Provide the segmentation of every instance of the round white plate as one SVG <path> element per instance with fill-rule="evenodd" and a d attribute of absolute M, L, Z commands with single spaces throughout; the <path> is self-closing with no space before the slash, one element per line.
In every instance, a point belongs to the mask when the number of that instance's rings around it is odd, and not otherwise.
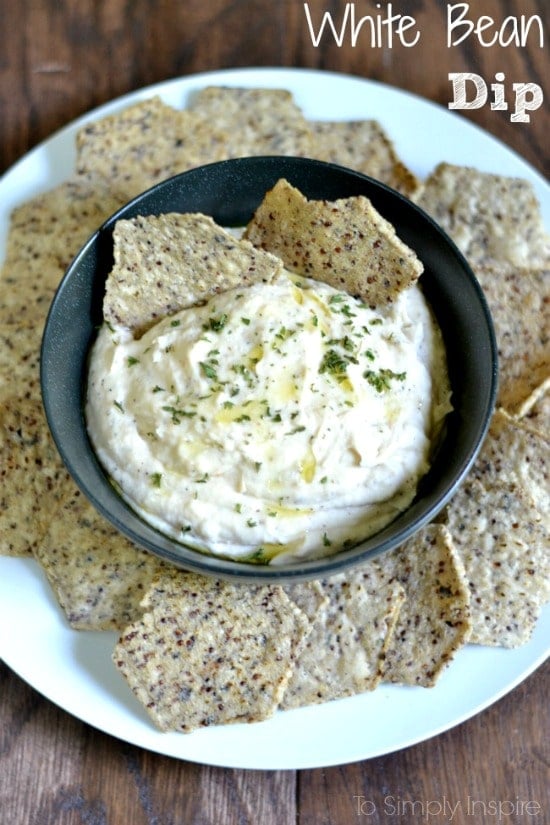
<path fill-rule="evenodd" d="M 70 629 L 51 592 L 44 575 L 33 560 L 2 557 L 0 561 L 0 656 L 20 677 L 61 708 L 93 726 L 127 742 L 163 754 L 200 763 L 234 768 L 299 769 L 336 765 L 376 757 L 425 740 L 464 721 L 505 695 L 537 668 L 550 653 L 550 607 L 546 608 L 528 645 L 513 650 L 469 646 L 461 650 L 433 689 L 384 685 L 370 693 L 321 705 L 277 714 L 267 722 L 202 729 L 187 735 L 157 732 L 110 661 L 116 637 L 113 633 L 77 632 Z M 14 206 L 70 177 L 73 171 L 75 134 L 85 121 L 106 115 L 153 94 L 158 94 L 169 104 L 182 107 L 191 93 L 205 85 L 235 85 L 285 88 L 291 91 L 307 117 L 321 119 L 377 118 L 386 129 L 404 162 L 419 176 L 426 176 L 438 161 L 445 160 L 490 172 L 525 177 L 535 185 L 547 226 L 550 222 L 550 188 L 539 174 L 514 152 L 458 115 L 423 99 L 378 83 L 341 74 L 295 69 L 237 69 L 191 76 L 166 82 L 120 98 L 75 121 L 27 154 L 0 179 L 0 261 L 3 257 L 10 212 Z"/>

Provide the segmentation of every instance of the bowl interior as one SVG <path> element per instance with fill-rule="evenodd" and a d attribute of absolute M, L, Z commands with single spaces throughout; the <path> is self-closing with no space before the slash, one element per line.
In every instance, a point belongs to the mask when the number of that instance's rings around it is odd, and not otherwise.
<path fill-rule="evenodd" d="M 71 475 L 96 508 L 132 541 L 173 563 L 198 572 L 242 580 L 306 578 L 325 576 L 397 546 L 438 513 L 466 475 L 485 435 L 495 401 L 497 373 L 496 345 L 490 315 L 480 288 L 463 256 L 433 221 L 409 201 L 387 187 L 359 173 L 318 161 L 287 157 L 254 157 L 219 162 L 186 172 L 152 188 L 119 210 L 92 236 L 71 264 L 53 300 L 45 327 L 41 357 L 41 382 L 45 411 L 54 440 Z M 267 191 L 283 176 L 309 198 L 330 200 L 359 195 L 367 196 L 378 211 L 394 225 L 399 236 L 414 249 L 424 265 L 421 283 L 442 330 L 446 345 L 454 411 L 449 415 L 438 451 L 412 505 L 386 528 L 363 543 L 331 557 L 278 566 L 244 564 L 207 556 L 168 539 L 143 521 L 120 499 L 98 462 L 89 441 L 83 412 L 88 353 L 102 319 L 104 284 L 113 263 L 112 231 L 117 219 L 168 212 L 204 212 L 224 226 L 245 225 Z"/>

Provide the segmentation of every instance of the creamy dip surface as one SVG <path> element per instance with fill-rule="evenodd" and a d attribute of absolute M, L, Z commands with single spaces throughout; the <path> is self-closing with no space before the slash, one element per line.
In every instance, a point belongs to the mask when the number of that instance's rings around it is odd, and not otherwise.
<path fill-rule="evenodd" d="M 232 559 L 278 563 L 331 554 L 378 531 L 411 503 L 418 483 L 429 467 L 431 446 L 450 407 L 445 355 L 441 337 L 419 286 L 410 287 L 385 308 L 375 310 L 323 283 L 284 273 L 271 283 L 235 289 L 160 321 L 136 341 L 128 330 L 102 326 L 91 354 L 86 410 L 89 434 L 100 461 L 130 505 L 157 529 L 196 549 Z"/>

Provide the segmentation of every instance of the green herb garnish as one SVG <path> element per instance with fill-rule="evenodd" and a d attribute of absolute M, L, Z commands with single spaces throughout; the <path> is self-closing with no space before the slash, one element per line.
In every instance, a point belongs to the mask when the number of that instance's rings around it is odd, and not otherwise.
<path fill-rule="evenodd" d="M 162 407 L 162 410 L 171 414 L 172 418 L 172 422 L 175 424 L 180 424 L 183 418 L 190 418 L 196 415 L 196 412 L 177 408 L 176 407 L 167 405 Z"/>
<path fill-rule="evenodd" d="M 372 386 L 380 393 L 390 389 L 390 383 L 392 380 L 403 381 L 406 377 L 406 372 L 397 373 L 390 369 L 383 368 L 376 372 L 372 370 L 368 370 L 363 373 L 363 376 L 368 382 Z"/>
<path fill-rule="evenodd" d="M 212 363 L 206 362 L 199 362 L 199 364 L 203 373 L 208 379 L 216 381 L 217 379 L 217 373 L 214 366 Z"/>
<path fill-rule="evenodd" d="M 226 324 L 228 319 L 228 315 L 224 313 L 218 317 L 210 317 L 207 323 L 203 324 L 203 329 L 217 332 L 221 331 Z"/>

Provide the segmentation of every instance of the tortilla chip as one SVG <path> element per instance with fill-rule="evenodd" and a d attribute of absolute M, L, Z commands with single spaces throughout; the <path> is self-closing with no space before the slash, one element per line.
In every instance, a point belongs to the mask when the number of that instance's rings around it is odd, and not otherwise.
<path fill-rule="evenodd" d="M 512 414 L 520 414 L 524 404 L 545 378 L 550 375 L 550 270 L 493 267 L 477 267 L 476 275 L 485 294 L 494 322 L 499 358 L 499 388 L 498 403 Z"/>
<path fill-rule="evenodd" d="M 245 286 L 258 281 L 270 281 L 282 268 L 281 262 L 271 255 L 253 248 L 250 242 L 239 240 L 219 226 L 208 216 L 197 214 L 169 214 L 117 221 L 114 232 L 114 267 L 107 279 L 104 303 L 104 317 L 107 322 L 128 327 L 140 335 L 157 320 L 185 308 L 202 302 L 213 294 L 241 285 Z"/>
<path fill-rule="evenodd" d="M 548 267 L 550 260 L 550 239 L 545 230 L 538 201 L 531 184 L 526 180 L 481 172 L 472 168 L 440 163 L 413 197 L 419 206 L 429 213 L 453 239 L 471 264 L 484 265 L 499 263 L 509 263 L 515 266 L 538 267 Z"/>
<path fill-rule="evenodd" d="M 463 567 L 448 531 L 441 525 L 428 525 L 397 549 L 374 560 L 366 569 L 376 566 L 383 581 L 400 583 L 405 590 L 405 597 L 390 644 L 386 652 L 383 679 L 390 682 L 432 687 L 459 649 L 468 641 L 471 632 L 470 599 Z"/>
<path fill-rule="evenodd" d="M 272 715 L 279 704 L 293 668 L 295 654 L 310 626 L 306 617 L 278 586 L 240 586 L 170 569 L 156 580 L 144 601 L 146 611 L 141 620 L 127 627 L 114 650 L 113 661 L 157 726 L 163 730 L 191 731 L 196 728 L 224 723 L 261 721 Z"/>
<path fill-rule="evenodd" d="M 43 568 L 54 592 L 72 627 L 79 630 L 120 630 L 142 615 L 140 604 L 154 577 L 164 566 L 160 560 L 135 546 L 100 516 L 75 487 L 65 498 L 54 514 L 46 534 L 33 550 L 35 557 Z"/>
<path fill-rule="evenodd" d="M 42 327 L 55 292 L 63 273 L 56 261 L 49 257 L 43 260 L 42 277 L 38 275 L 32 282 L 23 258 L 17 261 L 11 260 L 4 265 L 0 271 L 0 324 L 14 325 L 18 323 L 31 323 Z"/>
<path fill-rule="evenodd" d="M 53 508 L 67 488 L 69 477 L 62 464 L 50 435 L 40 402 L 33 400 L 24 400 L 9 398 L 0 405 L 0 554 L 12 556 L 28 556 L 46 532 Z"/>
<path fill-rule="evenodd" d="M 380 124 L 374 120 L 358 120 L 354 121 L 316 121 L 310 122 L 314 137 L 312 157 L 353 169 L 376 179 L 410 197 L 419 185 L 418 179 L 400 160 L 391 141 Z"/>
<path fill-rule="evenodd" d="M 245 231 L 244 236 L 257 246 L 279 256 L 290 271 L 322 281 L 358 297 L 370 306 L 385 304 L 392 301 L 398 293 L 417 280 L 424 267 L 414 253 L 398 238 L 392 225 L 375 210 L 369 200 L 363 196 L 338 200 L 334 202 L 309 200 L 282 178 L 266 195 Z"/>
<path fill-rule="evenodd" d="M 283 589 L 287 595 L 299 608 L 307 617 L 312 624 L 315 621 L 316 617 L 321 609 L 327 606 L 328 602 L 328 597 L 318 580 L 309 582 L 296 582 L 284 585 Z"/>
<path fill-rule="evenodd" d="M 446 509 L 447 524 L 465 568 L 471 594 L 472 632 L 470 641 L 477 644 L 514 647 L 528 641 L 542 607 L 550 596 L 550 548 L 548 531 L 543 528 L 538 511 L 522 490 L 513 484 L 495 483 L 488 490 L 476 479 L 466 481 Z"/>
<path fill-rule="evenodd" d="M 312 148 L 312 134 L 309 124 L 287 90 L 231 87 L 207 87 L 199 92 L 190 102 L 189 107 L 192 112 L 199 114 L 208 122 L 215 123 L 227 133 L 226 149 L 230 158 L 257 155 L 282 155 L 309 156 Z"/>
<path fill-rule="evenodd" d="M 280 706 L 285 709 L 320 703 L 374 689 L 380 681 L 384 654 L 389 643 L 404 596 L 402 587 L 398 583 L 383 584 L 374 568 L 368 576 L 357 578 L 349 574 L 340 574 L 320 583 L 328 599 L 328 603 L 317 610 L 312 629 L 298 658 L 294 672 Z"/>
<path fill-rule="evenodd" d="M 11 323 L 0 326 L 0 400 L 18 397 L 25 399 L 40 400 L 40 381 L 39 368 L 41 337 L 41 325 L 28 323 Z"/>
<path fill-rule="evenodd" d="M 550 376 L 536 388 L 525 402 L 521 411 L 521 425 L 526 428 L 530 429 L 543 438 L 547 437 L 550 430 Z"/>
<path fill-rule="evenodd" d="M 107 183 L 111 191 L 125 202 L 164 179 L 198 166 L 228 157 L 225 146 L 228 136 L 213 120 L 208 121 L 197 113 L 177 110 L 167 105 L 158 97 L 153 97 L 127 107 L 121 111 L 84 126 L 77 135 L 77 170 L 79 174 L 99 176 Z"/>
<path fill-rule="evenodd" d="M 113 197 L 106 188 L 105 184 L 91 178 L 87 180 L 71 180 L 33 198 L 13 211 L 7 241 L 6 257 L 0 276 L 2 290 L 0 298 L 0 319 L 2 323 L 42 323 L 45 319 L 50 303 L 64 273 L 74 257 L 91 234 L 121 205 L 121 201 Z"/>
<path fill-rule="evenodd" d="M 497 410 L 492 420 L 489 432 L 471 472 L 471 477 L 479 480 L 488 491 L 500 484 L 511 485 L 523 491 L 525 495 L 537 508 L 546 529 L 550 530 L 550 479 L 549 475 L 550 455 L 550 441 L 548 434 L 544 436 L 533 431 L 501 410 Z"/>

